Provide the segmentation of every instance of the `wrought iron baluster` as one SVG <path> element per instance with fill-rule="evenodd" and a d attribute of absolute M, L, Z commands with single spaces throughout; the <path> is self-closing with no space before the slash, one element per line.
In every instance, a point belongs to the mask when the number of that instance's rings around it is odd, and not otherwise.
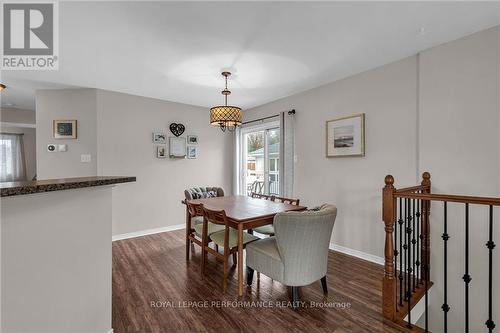
<path fill-rule="evenodd" d="M 471 279 L 469 272 L 469 205 L 467 202 L 465 205 L 465 274 L 463 275 L 463 279 L 465 283 L 465 332 L 468 333 L 469 331 L 469 286 Z"/>
<path fill-rule="evenodd" d="M 416 244 L 415 233 L 415 199 L 412 199 L 412 237 L 411 241 L 413 249 L 412 250 L 412 291 L 414 294 L 415 290 L 415 248 Z"/>
<path fill-rule="evenodd" d="M 493 207 L 491 204 L 489 207 L 489 239 L 486 245 L 488 249 L 489 255 L 489 275 L 488 280 L 489 278 L 488 285 L 488 319 L 485 323 L 490 333 L 492 332 L 495 327 L 495 324 L 492 318 L 492 307 L 493 303 L 492 298 L 493 290 L 492 292 L 493 274 L 493 258 L 492 260 L 493 252 L 494 247 L 495 249 L 495 244 L 493 241 Z"/>
<path fill-rule="evenodd" d="M 408 203 L 409 199 L 405 198 L 404 224 L 404 234 L 405 232 L 404 239 L 403 249 L 404 251 L 403 260 L 404 262 L 403 277 L 404 295 L 403 295 L 405 302 L 407 299 L 407 292 L 408 270 L 408 241 L 407 243 L 408 238 L 406 232 L 407 234 L 408 222 Z"/>
<path fill-rule="evenodd" d="M 406 295 L 408 310 L 408 320 L 407 327 L 411 329 L 412 328 L 411 319 L 411 307 L 412 285 L 411 287 L 412 280 L 411 276 L 412 274 L 411 253 L 412 247 L 411 243 L 412 227 L 411 221 L 412 223 L 412 200 L 408 199 L 407 204 L 408 204 L 407 211 L 407 219 L 408 221 L 406 231 L 407 236 L 406 241 L 408 247 L 407 254 L 407 280 L 406 291 Z"/>
<path fill-rule="evenodd" d="M 403 212 L 403 207 L 402 209 L 403 201 L 401 197 L 400 200 L 400 212 L 399 217 L 400 217 L 399 221 L 400 229 L 399 227 L 400 232 L 399 257 L 400 257 L 399 274 L 400 300 L 398 305 L 403 306 L 403 253 L 402 249 L 403 243 Z"/>
<path fill-rule="evenodd" d="M 430 264 L 425 256 L 422 257 L 424 257 L 423 261 L 422 268 L 424 279 L 425 297 L 424 295 L 425 311 L 425 332 L 427 333 L 428 331 L 428 323 L 429 319 L 428 310 L 428 278 L 426 278 L 430 276 Z M 427 223 L 429 216 L 428 212 L 429 208 L 429 201 L 423 201 L 424 209 L 424 223 L 428 224 Z M 422 241 L 423 242 L 425 247 L 427 247 L 427 243 L 430 239 L 428 237 L 424 237 Z"/>
<path fill-rule="evenodd" d="M 447 302 L 447 249 L 447 245 L 449 238 L 449 236 L 447 232 L 447 203 L 448 202 L 444 201 L 444 231 L 442 235 L 442 238 L 444 242 L 444 299 L 442 307 L 442 309 L 444 312 L 444 332 L 446 333 L 447 331 L 447 315 L 450 308 Z"/>
<path fill-rule="evenodd" d="M 421 262 L 420 261 L 420 255 L 421 251 L 420 246 L 420 240 L 421 236 L 420 232 L 421 214 L 421 200 L 417 200 L 417 212 L 416 216 L 417 220 L 416 227 L 417 225 L 417 255 L 416 253 L 417 258 L 416 263 L 417 289 L 422 282 L 420 267 Z"/>

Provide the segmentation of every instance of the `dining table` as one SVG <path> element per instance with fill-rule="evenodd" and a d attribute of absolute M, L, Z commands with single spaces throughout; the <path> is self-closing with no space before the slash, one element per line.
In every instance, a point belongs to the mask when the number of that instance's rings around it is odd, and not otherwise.
<path fill-rule="evenodd" d="M 238 295 L 242 297 L 244 288 L 243 273 L 243 231 L 274 223 L 274 216 L 279 213 L 291 211 L 302 211 L 308 209 L 302 206 L 250 197 L 241 195 L 235 196 L 226 196 L 205 198 L 190 200 L 190 202 L 197 204 L 202 204 L 207 208 L 212 210 L 225 211 L 227 218 L 228 226 L 237 230 L 238 240 L 238 254 L 237 267 L 238 289 Z M 186 225 L 190 225 L 188 222 L 191 218 L 189 211 L 186 204 Z M 186 237 L 187 247 L 189 246 L 190 239 Z"/>

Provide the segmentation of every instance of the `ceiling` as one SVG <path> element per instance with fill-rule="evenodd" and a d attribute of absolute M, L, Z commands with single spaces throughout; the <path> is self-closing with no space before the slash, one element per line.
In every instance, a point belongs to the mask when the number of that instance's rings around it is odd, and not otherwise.
<path fill-rule="evenodd" d="M 420 51 L 473 33 L 500 24 L 500 2 L 181 2 L 71 2 L 60 2 L 60 62 L 58 71 L 3 71 L 1 80 L 9 86 L 1 95 L 3 103 L 13 103 L 19 108 L 34 109 L 34 90 L 58 87 L 92 87 L 207 107 L 222 103 L 223 78 L 219 74 L 224 68 L 234 73 L 228 84 L 233 93 L 229 99 L 229 103 L 248 108 L 259 105 L 342 78 L 415 54 Z"/>

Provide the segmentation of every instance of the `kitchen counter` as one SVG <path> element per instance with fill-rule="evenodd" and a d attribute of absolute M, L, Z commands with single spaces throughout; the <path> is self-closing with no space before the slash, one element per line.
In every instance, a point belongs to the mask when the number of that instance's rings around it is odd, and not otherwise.
<path fill-rule="evenodd" d="M 98 177 L 67 178 L 44 180 L 16 182 L 6 182 L 0 183 L 0 196 L 3 197 L 49 192 L 98 186 L 110 185 L 129 182 L 135 182 L 137 178 L 133 177 L 100 176 Z"/>

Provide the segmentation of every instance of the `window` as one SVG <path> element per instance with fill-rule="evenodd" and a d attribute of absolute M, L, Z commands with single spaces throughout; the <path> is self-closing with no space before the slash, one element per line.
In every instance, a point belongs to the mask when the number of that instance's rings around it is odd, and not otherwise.
<path fill-rule="evenodd" d="M 0 133 L 0 182 L 19 181 L 26 180 L 25 165 L 23 142 L 23 134 L 16 134 Z"/>

